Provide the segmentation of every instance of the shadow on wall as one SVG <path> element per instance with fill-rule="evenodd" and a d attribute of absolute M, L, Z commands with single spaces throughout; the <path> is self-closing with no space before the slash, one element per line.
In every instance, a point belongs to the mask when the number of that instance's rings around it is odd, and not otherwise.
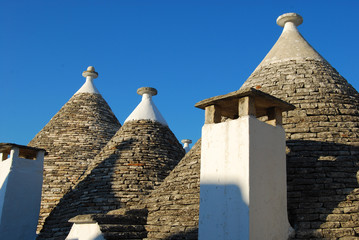
<path fill-rule="evenodd" d="M 358 236 L 354 229 L 358 227 L 359 197 L 357 174 L 358 170 L 359 147 L 342 144 L 323 142 L 295 140 L 287 141 L 288 152 L 287 157 L 288 214 L 290 223 L 296 231 L 295 239 L 326 238 L 338 238 L 344 236 Z M 72 226 L 68 223 L 69 219 L 80 214 L 104 213 L 110 210 L 120 208 L 121 204 L 117 201 L 111 203 L 111 208 L 105 208 L 103 201 L 116 198 L 110 182 L 114 166 L 119 155 L 111 155 L 103 161 L 72 191 L 65 195 L 58 205 L 46 220 L 45 227 L 41 232 L 38 239 L 45 239 L 51 237 L 58 239 L 64 239 Z M 235 186 L 207 185 L 205 188 L 224 193 L 230 192 L 239 197 L 236 204 L 243 207 L 247 206 L 242 199 L 239 189 Z M 184 226 L 182 232 L 179 231 L 164 239 L 198 239 L 198 228 L 186 230 Z M 219 209 L 228 207 L 219 196 L 214 195 L 213 207 Z M 130 147 L 131 142 L 126 144 L 122 147 Z M 100 188 L 98 184 L 100 178 L 102 183 Z M 230 226 L 224 225 L 221 228 L 225 229 Z"/>
<path fill-rule="evenodd" d="M 291 225 L 295 230 L 295 236 L 291 239 L 336 239 L 347 236 L 358 237 L 359 235 L 354 228 L 358 229 L 359 223 L 359 196 L 358 173 L 359 147 L 345 144 L 340 144 L 325 142 L 297 140 L 287 141 L 287 146 L 289 150 L 287 154 L 287 177 L 288 217 Z M 194 240 L 198 239 L 198 227 L 187 231 L 178 232 L 165 239 L 168 240 L 180 240 L 178 239 Z"/>
<path fill-rule="evenodd" d="M 69 223 L 68 220 L 78 215 L 88 214 L 107 213 L 108 211 L 120 208 L 121 204 L 118 197 L 112 187 L 112 183 L 114 176 L 114 170 L 116 165 L 116 161 L 121 155 L 121 151 L 119 151 L 109 156 L 101 162 L 72 190 L 66 194 L 64 196 L 46 219 L 43 229 L 40 232 L 37 239 L 65 239 L 71 229 L 72 223 Z M 131 149 L 131 145 L 135 142 L 131 139 L 123 142 L 116 148 L 122 150 Z"/>
<path fill-rule="evenodd" d="M 354 229 L 359 226 L 359 219 L 358 215 L 359 211 L 358 204 L 359 197 L 357 173 L 359 169 L 358 163 L 359 155 L 359 148 L 351 145 L 323 142 L 295 140 L 287 141 L 287 146 L 290 150 L 287 154 L 287 185 L 288 209 L 289 221 L 296 231 L 295 239 L 326 238 L 337 238 L 345 236 L 358 236 Z"/>
<path fill-rule="evenodd" d="M 241 236 L 245 239 L 249 239 L 249 206 L 244 202 L 240 188 L 234 184 L 200 184 L 200 213 L 199 224 L 201 227 L 199 230 L 199 235 L 203 239 L 231 239 L 237 236 Z"/>
<path fill-rule="evenodd" d="M 230 239 L 235 234 L 241 234 L 246 239 L 246 234 L 249 235 L 249 229 L 248 222 L 244 221 L 243 220 L 238 213 L 249 215 L 249 209 L 247 204 L 243 201 L 241 192 L 238 186 L 231 184 L 226 185 L 206 184 L 201 184 L 201 194 L 207 197 L 207 200 L 201 199 L 200 217 L 201 216 L 200 221 L 207 220 L 212 221 L 208 224 L 206 224 L 206 229 L 201 229 L 201 239 Z M 188 229 L 174 233 L 170 236 L 162 239 L 167 240 L 197 240 L 199 232 L 198 227 L 196 228 Z M 180 225 L 171 227 L 175 229 L 186 229 Z M 217 230 L 218 235 L 213 234 L 213 229 Z M 210 210 L 211 214 L 206 214 L 205 211 L 207 211 Z"/>

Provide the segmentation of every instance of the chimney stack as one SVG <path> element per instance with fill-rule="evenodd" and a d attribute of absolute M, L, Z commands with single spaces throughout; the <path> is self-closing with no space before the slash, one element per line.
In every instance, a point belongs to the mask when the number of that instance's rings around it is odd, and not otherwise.
<path fill-rule="evenodd" d="M 8 143 L 0 143 L 0 230 L 0 239 L 10 239 L 14 240 L 35 239 L 36 235 L 36 230 L 40 209 L 41 195 L 43 175 L 43 165 L 45 150 L 31 147 Z"/>
<path fill-rule="evenodd" d="M 205 110 L 205 124 L 202 129 L 201 166 L 200 177 L 200 195 L 199 240 L 220 239 L 224 240 L 239 239 L 287 239 L 291 228 L 287 216 L 285 134 L 281 125 L 282 112 L 292 110 L 294 106 L 255 89 L 250 89 L 243 91 L 238 91 L 204 100 L 195 105 L 200 108 Z M 230 119 L 221 123 L 222 117 Z"/>

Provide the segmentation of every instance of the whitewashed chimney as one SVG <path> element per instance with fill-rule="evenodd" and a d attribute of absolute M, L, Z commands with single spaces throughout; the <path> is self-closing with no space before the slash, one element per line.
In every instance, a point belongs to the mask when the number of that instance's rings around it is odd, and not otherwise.
<path fill-rule="evenodd" d="M 41 149 L 14 144 L 4 143 L 0 143 L 0 239 L 16 240 L 31 239 L 35 239 L 36 235 L 36 230 L 40 208 L 43 173 L 43 165 L 45 150 Z"/>
<path fill-rule="evenodd" d="M 199 240 L 219 239 L 223 240 L 242 239 L 287 239 L 291 230 L 287 215 L 286 178 L 285 132 L 281 125 L 282 111 L 287 111 L 295 107 L 260 91 L 253 89 L 238 91 L 204 100 L 195 105 L 200 108 L 205 110 L 205 123 L 202 129 L 200 189 Z M 228 119 L 222 122 L 224 118 Z"/>

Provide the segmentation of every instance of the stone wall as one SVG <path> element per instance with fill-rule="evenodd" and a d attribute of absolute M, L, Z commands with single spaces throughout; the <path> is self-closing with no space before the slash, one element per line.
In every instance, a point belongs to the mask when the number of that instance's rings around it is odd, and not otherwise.
<path fill-rule="evenodd" d="M 80 93 L 74 95 L 36 136 L 30 141 L 29 146 L 44 148 L 49 154 L 45 157 L 44 164 L 44 175 L 41 206 L 38 229 L 40 231 L 46 219 L 65 194 L 69 192 L 76 184 L 93 159 L 117 131 L 121 125 L 106 102 L 100 94 Z"/>
<path fill-rule="evenodd" d="M 287 158 L 288 212 L 290 222 L 296 231 L 295 239 L 356 239 L 359 235 L 359 194 L 357 174 L 358 170 L 359 145 L 359 97 L 357 91 L 333 68 L 326 62 L 307 59 L 286 61 L 268 65 L 256 70 L 244 84 L 242 88 L 254 87 L 295 105 L 297 109 L 283 114 L 287 140 Z M 140 207 L 146 206 L 149 210 L 147 223 L 148 239 L 197 239 L 199 202 L 200 144 L 198 142 L 182 160 L 160 187 L 151 193 Z"/>
<path fill-rule="evenodd" d="M 201 141 L 199 140 L 185 156 L 174 170 L 170 174 L 159 188 L 155 190 L 140 203 L 138 207 L 144 207 L 148 209 L 148 215 L 146 229 L 148 233 L 146 239 L 150 240 L 159 239 L 197 239 L 198 233 L 199 203 L 200 158 L 201 152 Z"/>
<path fill-rule="evenodd" d="M 149 120 L 133 120 L 125 123 L 99 154 L 93 161 L 90 168 L 86 172 L 73 190 L 67 193 L 48 218 L 44 227 L 40 233 L 39 239 L 63 239 L 69 232 L 71 225 L 67 220 L 78 215 L 89 214 L 106 213 L 112 210 L 122 208 L 127 208 L 138 203 L 143 197 L 151 192 L 155 188 L 159 186 L 184 155 L 184 150 L 182 146 L 168 127 L 157 122 L 153 122 Z"/>
<path fill-rule="evenodd" d="M 343 237 L 348 240 L 359 236 L 359 194 L 357 174 L 358 170 L 359 148 L 359 96 L 356 90 L 333 68 L 326 62 L 307 59 L 286 61 L 267 65 L 255 71 L 244 84 L 241 88 L 254 87 L 289 102 L 298 108 L 285 114 L 283 121 L 287 139 L 287 165 L 288 203 L 289 219 L 296 232 L 294 239 L 309 239 L 314 238 L 337 239 Z"/>

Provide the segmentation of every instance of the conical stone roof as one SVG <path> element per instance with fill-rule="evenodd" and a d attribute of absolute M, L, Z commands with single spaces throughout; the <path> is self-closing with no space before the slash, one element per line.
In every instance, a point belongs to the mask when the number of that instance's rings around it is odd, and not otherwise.
<path fill-rule="evenodd" d="M 200 169 L 201 147 L 201 140 L 199 140 L 180 162 L 165 180 L 161 186 L 155 190 L 136 207 L 148 209 L 147 224 L 145 227 L 147 231 L 147 239 L 197 239 L 198 233 L 199 208 L 200 186 Z"/>
<path fill-rule="evenodd" d="M 38 229 L 40 230 L 46 219 L 63 197 L 76 183 L 83 174 L 92 160 L 113 136 L 121 126 L 121 125 L 106 102 L 94 86 L 92 80 L 98 76 L 93 67 L 89 67 L 83 74 L 87 79 L 83 87 L 75 94 L 71 98 L 35 137 L 30 141 L 29 146 L 37 147 L 46 149 L 49 154 L 45 157 L 44 164 L 44 175 L 41 206 Z"/>
<path fill-rule="evenodd" d="M 254 87 L 295 105 L 296 109 L 284 114 L 283 125 L 286 131 L 287 143 L 288 205 L 289 219 L 296 232 L 296 239 L 327 238 L 337 239 L 343 237 L 358 236 L 359 191 L 356 174 L 358 170 L 359 122 L 359 94 L 333 67 L 310 46 L 297 30 L 297 26 L 302 22 L 302 18 L 297 14 L 291 13 L 280 16 L 277 21 L 278 25 L 284 26 L 283 32 L 277 42 L 261 63 L 243 85 L 241 89 Z"/>
<path fill-rule="evenodd" d="M 91 167 L 84 175 L 80 183 L 70 192 L 65 196 L 50 217 L 51 225 L 44 229 L 40 238 L 59 236 L 66 237 L 72 224 L 68 220 L 78 215 L 100 213 L 106 213 L 111 210 L 122 208 L 127 208 L 138 203 L 143 197 L 159 186 L 171 171 L 178 163 L 185 153 L 184 149 L 167 125 L 155 120 L 147 119 L 127 120 L 124 124 L 97 156 L 95 158 Z"/>
<path fill-rule="evenodd" d="M 356 176 L 358 170 L 359 118 L 359 96 L 356 90 L 318 53 L 305 40 L 298 31 L 296 27 L 302 22 L 302 18 L 296 14 L 285 14 L 278 18 L 278 24 L 284 26 L 283 32 L 275 45 L 265 58 L 243 85 L 241 89 L 253 87 L 261 90 L 290 103 L 296 106 L 295 110 L 284 113 L 283 119 L 287 137 L 288 211 L 290 221 L 296 232 L 294 239 L 335 239 L 343 237 L 359 235 L 358 227 L 359 199 L 358 182 Z M 149 209 L 146 229 L 148 233 L 148 239 L 197 239 L 199 203 L 200 145 L 198 142 L 192 149 L 181 161 L 160 187 L 144 199 L 144 206 Z M 193 177 L 185 176 L 188 172 Z"/>

